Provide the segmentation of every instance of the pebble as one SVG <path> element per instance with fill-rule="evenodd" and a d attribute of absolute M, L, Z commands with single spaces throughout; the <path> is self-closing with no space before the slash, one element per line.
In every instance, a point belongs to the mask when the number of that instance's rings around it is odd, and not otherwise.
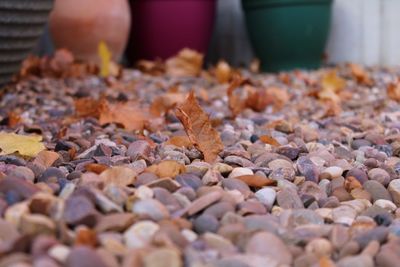
<path fill-rule="evenodd" d="M 46 216 L 38 214 L 26 214 L 21 217 L 20 228 L 21 232 L 24 234 L 33 236 L 41 234 L 46 235 L 50 235 L 55 234 L 56 229 L 56 225 L 55 224 L 51 219 Z"/>
<path fill-rule="evenodd" d="M 351 207 L 349 206 L 343 205 L 345 206 L 340 206 L 332 210 L 333 221 L 336 223 L 340 223 L 346 225 L 351 225 L 354 221 L 357 215 L 357 211 Z"/>
<path fill-rule="evenodd" d="M 321 225 L 324 223 L 324 219 L 319 215 L 315 211 L 307 209 L 294 209 L 296 210 L 291 210 L 287 219 L 287 222 L 284 223 L 284 225 L 292 229 L 296 228 L 298 226 L 310 224 L 308 225 Z M 282 221 L 282 217 L 281 215 L 281 219 Z"/>
<path fill-rule="evenodd" d="M 368 175 L 371 180 L 374 180 L 385 186 L 387 186 L 390 181 L 390 176 L 388 172 L 383 169 L 379 168 L 374 168 L 368 171 Z"/>
<path fill-rule="evenodd" d="M 229 178 L 235 178 L 241 176 L 248 175 L 252 175 L 254 174 L 252 170 L 248 168 L 238 167 L 236 168 L 234 168 L 229 175 Z"/>
<path fill-rule="evenodd" d="M 201 179 L 197 176 L 193 174 L 187 173 L 179 175 L 178 174 L 175 178 L 175 182 L 176 180 L 181 186 L 186 187 L 190 187 L 196 190 L 202 186 L 203 184 Z"/>
<path fill-rule="evenodd" d="M 52 246 L 48 251 L 49 256 L 58 261 L 58 262 L 65 263 L 66 259 L 67 261 L 68 256 L 71 252 L 71 249 L 68 247 L 64 245 L 57 244 L 57 245 Z"/>
<path fill-rule="evenodd" d="M 388 190 L 390 194 L 393 199 L 393 201 L 398 207 L 400 204 L 400 179 L 397 179 L 393 180 L 389 183 Z M 389 200 L 390 200 L 390 198 L 386 198 Z"/>
<path fill-rule="evenodd" d="M 143 267 L 181 267 L 184 265 L 183 264 L 180 253 L 175 249 L 171 248 L 159 248 L 151 252 L 144 257 L 143 262 L 144 263 Z"/>
<path fill-rule="evenodd" d="M 306 181 L 311 181 L 317 183 L 319 180 L 319 174 L 320 172 L 317 167 L 309 158 L 302 156 L 297 160 L 297 167 L 301 175 L 305 176 Z"/>
<path fill-rule="evenodd" d="M 337 166 L 332 166 L 325 169 L 320 173 L 319 178 L 322 179 L 332 179 L 340 177 L 343 173 L 343 169 Z"/>
<path fill-rule="evenodd" d="M 8 177 L 6 177 L 0 180 L 0 193 L 7 194 L 7 193 L 12 191 L 16 194 L 23 199 L 25 199 L 29 198 L 39 191 L 39 188 L 33 184 L 24 179 Z"/>
<path fill-rule="evenodd" d="M 312 240 L 306 245 L 305 249 L 306 251 L 307 252 L 312 253 L 316 255 L 318 258 L 325 257 L 330 257 L 333 251 L 333 249 L 332 245 L 327 239 L 321 238 L 317 238 Z"/>
<path fill-rule="evenodd" d="M 280 207 L 284 209 L 299 209 L 304 208 L 304 206 L 302 201 L 298 195 L 296 191 L 289 189 L 283 189 L 277 193 L 277 202 Z"/>
<path fill-rule="evenodd" d="M 93 249 L 83 246 L 79 246 L 71 249 L 70 253 L 67 257 L 65 264 L 66 267 L 86 267 L 90 266 L 103 267 L 107 267 L 107 266 L 101 258 Z"/>
<path fill-rule="evenodd" d="M 115 231 L 119 232 L 124 231 L 135 221 L 135 217 L 133 214 L 129 213 L 114 213 L 116 214 L 111 214 L 104 216 L 101 217 L 96 225 L 95 230 L 98 232 Z"/>
<path fill-rule="evenodd" d="M 365 182 L 363 186 L 366 191 L 370 193 L 372 198 L 373 202 L 379 199 L 384 199 L 392 201 L 392 199 L 389 193 L 383 185 L 378 182 L 373 180 L 368 180 L 370 181 Z"/>
<path fill-rule="evenodd" d="M 394 212 L 396 210 L 397 206 L 391 201 L 383 199 L 379 199 L 375 201 L 373 205 L 376 206 L 377 206 L 386 210 L 389 212 Z"/>
<path fill-rule="evenodd" d="M 146 218 L 151 219 L 155 221 L 158 221 L 169 218 L 170 214 L 168 210 L 162 203 L 157 200 L 153 199 L 142 199 L 144 200 L 139 200 L 134 203 L 132 207 L 132 212 L 136 215 L 140 216 L 142 218 Z"/>
<path fill-rule="evenodd" d="M 143 140 L 137 140 L 139 141 L 132 142 L 128 147 L 128 149 L 126 153 L 127 156 L 132 158 L 132 160 L 144 159 L 148 159 L 152 150 L 148 142 Z"/>
<path fill-rule="evenodd" d="M 219 191 L 214 191 L 202 196 L 191 203 L 187 208 L 187 212 L 189 216 L 191 216 L 201 211 L 209 206 L 214 203 L 218 201 L 222 198 L 222 193 Z"/>
<path fill-rule="evenodd" d="M 246 245 L 245 249 L 246 253 L 254 253 L 259 255 L 266 256 L 270 257 L 276 260 L 281 264 L 291 264 L 293 259 L 291 253 L 282 240 L 273 234 L 268 232 L 260 232 L 253 235 L 249 240 Z"/>
<path fill-rule="evenodd" d="M 266 205 L 270 210 L 275 202 L 277 195 L 276 191 L 274 189 L 267 187 L 265 187 L 255 192 L 255 196 L 259 201 L 265 205 Z"/>
<path fill-rule="evenodd" d="M 213 233 L 217 232 L 217 231 L 219 227 L 219 223 L 217 219 L 213 216 L 208 214 L 202 214 L 195 219 L 193 223 L 194 230 L 198 233 L 201 234 L 208 232 L 213 232 Z"/>
<path fill-rule="evenodd" d="M 24 179 L 28 181 L 33 183 L 35 178 L 35 176 L 34 172 L 30 169 L 24 166 L 16 166 L 9 174 L 9 176 L 12 177 Z"/>
<path fill-rule="evenodd" d="M 359 168 L 351 168 L 346 174 L 346 178 L 351 176 L 356 178 L 361 184 L 364 184 L 367 180 L 368 182 L 368 177 L 367 173 L 363 170 Z"/>
<path fill-rule="evenodd" d="M 125 244 L 129 248 L 142 248 L 150 244 L 152 239 L 155 234 L 160 228 L 158 224 L 151 221 L 147 221 L 145 220 L 136 223 L 131 226 L 130 228 L 125 231 L 123 235 Z"/>
<path fill-rule="evenodd" d="M 78 195 L 79 196 L 73 196 L 66 200 L 64 213 L 63 217 L 64 217 L 66 223 L 72 225 L 77 225 L 81 224 L 85 225 L 89 227 L 94 227 L 97 222 L 98 217 L 98 213 L 95 209 L 93 204 L 87 197 Z"/>
<path fill-rule="evenodd" d="M 357 255 L 359 256 L 354 256 L 346 257 L 338 261 L 337 264 L 338 267 L 373 267 L 374 265 L 374 263 L 372 257 L 368 255 Z"/>

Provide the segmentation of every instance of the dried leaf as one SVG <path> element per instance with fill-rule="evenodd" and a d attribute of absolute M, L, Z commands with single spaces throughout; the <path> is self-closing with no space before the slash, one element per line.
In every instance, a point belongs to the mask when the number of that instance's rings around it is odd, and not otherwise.
<path fill-rule="evenodd" d="M 212 127 L 209 117 L 203 110 L 197 101 L 192 91 L 185 102 L 177 108 L 176 115 L 182 123 L 189 138 L 193 145 L 203 153 L 206 162 L 214 162 L 219 154 L 223 149 L 223 145 L 218 132 Z"/>
<path fill-rule="evenodd" d="M 341 112 L 342 111 L 341 106 L 339 101 L 327 100 L 324 101 L 325 112 L 323 116 L 324 117 L 338 116 Z"/>
<path fill-rule="evenodd" d="M 257 112 L 262 112 L 267 106 L 267 105 L 272 103 L 271 99 L 267 96 L 267 94 L 265 90 L 258 90 L 255 88 L 251 86 L 245 85 L 244 89 L 247 93 L 247 97 L 245 101 L 245 107 L 253 110 Z"/>
<path fill-rule="evenodd" d="M 83 98 L 75 99 L 74 102 L 76 114 L 79 117 L 93 117 L 98 118 L 100 114 L 100 111 L 101 101 L 93 99 L 94 98 L 89 97 L 85 97 Z"/>
<path fill-rule="evenodd" d="M 267 144 L 277 147 L 281 146 L 281 144 L 274 138 L 270 136 L 266 135 L 263 135 L 259 137 L 259 140 L 266 144 Z"/>
<path fill-rule="evenodd" d="M 277 181 L 272 179 L 271 179 L 256 175 L 245 175 L 236 177 L 234 177 L 244 182 L 248 185 L 252 187 L 259 187 L 276 185 Z"/>
<path fill-rule="evenodd" d="M 37 156 L 34 160 L 33 163 L 35 163 L 46 167 L 47 168 L 51 167 L 56 160 L 60 157 L 58 153 L 52 151 L 48 151 L 44 150 L 44 151 L 39 152 Z"/>
<path fill-rule="evenodd" d="M 22 119 L 20 115 L 16 112 L 14 111 L 12 111 L 8 113 L 8 126 L 12 128 L 16 127 L 18 124 L 22 123 Z"/>
<path fill-rule="evenodd" d="M 168 111 L 174 108 L 175 108 L 175 106 L 184 102 L 186 98 L 185 94 L 179 93 L 166 93 L 166 94 L 156 97 L 153 102 L 150 108 L 151 113 L 156 116 L 160 116 L 164 114 Z"/>
<path fill-rule="evenodd" d="M 362 188 L 362 184 L 354 177 L 352 176 L 347 176 L 344 185 L 347 191 L 349 192 L 354 189 L 357 188 Z"/>
<path fill-rule="evenodd" d="M 101 125 L 109 123 L 118 123 L 124 126 L 124 128 L 130 131 L 143 130 L 147 121 L 150 119 L 149 112 L 138 106 L 138 104 L 134 102 L 128 102 L 112 104 L 105 101 L 103 101 L 100 107 L 100 112 L 99 121 Z"/>
<path fill-rule="evenodd" d="M 153 173 L 159 177 L 162 178 L 167 178 L 165 177 L 173 178 L 178 175 L 185 172 L 186 170 L 185 166 L 176 161 L 171 160 L 167 160 L 151 166 L 146 169 L 147 172 L 149 172 Z"/>
<path fill-rule="evenodd" d="M 248 81 L 248 80 L 240 76 L 235 76 L 227 89 L 228 102 L 228 106 L 232 113 L 233 117 L 235 117 L 243 111 L 246 107 L 246 101 L 245 101 L 238 95 L 233 92 L 239 87 L 249 82 Z"/>
<path fill-rule="evenodd" d="M 85 227 L 81 227 L 76 230 L 75 240 L 74 244 L 75 246 L 84 245 L 82 246 L 96 247 L 97 243 L 97 233 L 93 230 Z"/>
<path fill-rule="evenodd" d="M 253 59 L 250 64 L 249 68 L 251 72 L 255 73 L 259 73 L 260 69 L 260 67 L 261 63 L 259 59 Z"/>
<path fill-rule="evenodd" d="M 356 79 L 358 83 L 363 84 L 368 86 L 372 86 L 373 83 L 372 80 L 366 70 L 361 66 L 357 64 L 351 63 L 349 65 L 351 72 L 352 76 Z"/>
<path fill-rule="evenodd" d="M 112 54 L 107 45 L 104 41 L 101 41 L 98 46 L 98 53 L 100 60 L 101 63 L 100 68 L 100 75 L 103 77 L 107 77 L 110 75 L 110 71 L 112 56 Z"/>
<path fill-rule="evenodd" d="M 275 110 L 279 110 L 281 109 L 289 102 L 290 98 L 288 92 L 284 89 L 276 87 L 271 87 L 267 89 L 266 90 L 265 95 L 267 104 L 271 104 L 273 105 Z"/>
<path fill-rule="evenodd" d="M 120 186 L 127 186 L 131 184 L 135 181 L 137 175 L 136 171 L 128 167 L 122 166 L 115 166 L 104 171 L 100 174 L 100 178 L 104 179 L 105 184 L 113 183 Z"/>
<path fill-rule="evenodd" d="M 392 83 L 388 85 L 387 92 L 388 97 L 393 100 L 400 102 L 400 83 L 398 82 L 394 83 Z"/>
<path fill-rule="evenodd" d="M 145 60 L 141 60 L 136 64 L 138 69 L 144 73 L 157 76 L 165 73 L 165 67 L 164 63 L 159 60 L 153 61 Z"/>
<path fill-rule="evenodd" d="M 224 61 L 220 61 L 217 65 L 215 71 L 215 75 L 219 83 L 228 83 L 232 76 L 232 70 L 228 63 Z"/>
<path fill-rule="evenodd" d="M 342 90 L 346 85 L 346 81 L 340 77 L 338 75 L 336 70 L 332 70 L 327 72 L 323 75 L 321 84 L 322 86 L 323 91 L 331 91 L 335 93 L 336 93 Z"/>
<path fill-rule="evenodd" d="M 104 171 L 109 168 L 107 165 L 100 164 L 96 163 L 92 163 L 85 165 L 85 167 L 86 171 L 91 172 L 98 174 L 100 174 Z"/>
<path fill-rule="evenodd" d="M 171 58 L 166 61 L 166 73 L 173 76 L 198 76 L 202 70 L 203 60 L 204 56 L 196 51 L 186 48 L 179 52 L 177 56 Z"/>
<path fill-rule="evenodd" d="M 189 148 L 193 146 L 192 142 L 189 140 L 188 136 L 173 136 L 165 143 L 168 145 L 173 145 L 179 147 L 184 147 Z"/>
<path fill-rule="evenodd" d="M 39 136 L 33 136 L 20 135 L 12 133 L 8 133 L 0 132 L 0 143 L 1 155 L 6 155 L 18 152 L 22 156 L 34 157 L 40 152 L 46 148 L 41 141 L 43 137 Z"/>

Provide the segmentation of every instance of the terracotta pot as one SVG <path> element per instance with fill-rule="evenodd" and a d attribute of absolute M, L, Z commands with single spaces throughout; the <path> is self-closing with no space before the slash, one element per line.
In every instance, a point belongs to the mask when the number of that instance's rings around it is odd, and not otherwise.
<path fill-rule="evenodd" d="M 131 62 L 137 59 L 151 59 L 160 58 L 165 59 L 176 54 L 185 47 L 193 49 L 205 54 L 207 51 L 213 29 L 216 6 L 216 0 L 131 0 L 131 5 L 134 23 L 132 29 L 131 39 L 128 51 Z"/>
<path fill-rule="evenodd" d="M 127 0 L 56 0 L 54 9 L 50 16 L 50 31 L 56 48 L 65 48 L 71 51 L 78 59 L 96 62 L 99 60 L 98 55 L 98 46 L 101 41 L 104 41 L 112 52 L 114 60 L 119 60 L 125 49 L 129 35 L 131 20 L 129 8 L 129 4 Z"/>

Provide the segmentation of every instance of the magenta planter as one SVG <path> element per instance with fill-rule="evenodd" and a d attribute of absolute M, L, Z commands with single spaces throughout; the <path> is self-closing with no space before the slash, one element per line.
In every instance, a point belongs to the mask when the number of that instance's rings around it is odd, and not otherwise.
<path fill-rule="evenodd" d="M 129 47 L 129 56 L 131 60 L 142 59 L 154 59 L 158 58 L 165 59 L 175 54 L 182 49 L 186 47 L 196 50 L 203 53 L 207 52 L 208 47 L 214 24 L 216 4 L 216 0 L 131 0 L 131 5 L 133 21 L 132 28 L 131 41 Z"/>

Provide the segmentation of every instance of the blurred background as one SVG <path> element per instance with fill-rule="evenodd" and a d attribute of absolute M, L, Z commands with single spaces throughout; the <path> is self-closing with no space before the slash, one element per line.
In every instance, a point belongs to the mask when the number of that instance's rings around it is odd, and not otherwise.
<path fill-rule="evenodd" d="M 57 49 L 65 48 L 71 51 L 78 60 L 98 62 L 98 46 L 103 41 L 111 52 L 113 59 L 127 66 L 134 66 L 139 59 L 154 60 L 164 60 L 175 55 L 184 48 L 190 48 L 205 55 L 207 66 L 223 60 L 233 66 L 247 67 L 255 58 L 259 60 L 262 71 L 273 72 L 296 69 L 314 69 L 327 64 L 338 64 L 350 62 L 368 66 L 400 66 L 400 36 L 399 32 L 400 18 L 400 0 L 394 0 L 67 0 L 0 0 L 0 62 L 4 63 L 0 71 L 0 77 L 16 71 L 21 61 L 31 52 L 41 56 L 50 55 Z"/>

